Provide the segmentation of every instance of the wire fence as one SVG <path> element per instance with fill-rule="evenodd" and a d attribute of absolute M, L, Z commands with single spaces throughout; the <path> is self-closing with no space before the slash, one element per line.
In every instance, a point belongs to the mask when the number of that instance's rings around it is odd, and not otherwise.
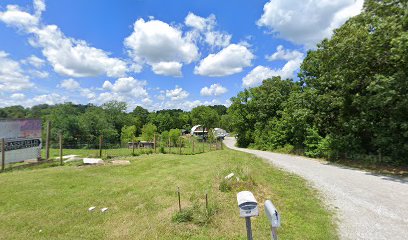
<path fill-rule="evenodd" d="M 10 162 L 11 157 L 16 158 L 16 152 L 10 147 L 8 142 L 2 143 L 0 148 L 2 164 L 1 165 L 1 171 L 9 170 L 16 168 L 31 166 L 46 162 L 63 165 L 63 164 L 72 160 L 77 160 L 85 158 L 101 158 L 105 160 L 115 158 L 137 156 L 148 154 L 166 154 L 189 155 L 199 154 L 223 149 L 222 139 L 204 139 L 194 136 L 188 135 L 184 135 L 177 138 L 163 137 L 159 134 L 155 134 L 154 139 L 150 141 L 135 140 L 131 142 L 117 142 L 104 140 L 102 136 L 91 142 L 86 143 L 74 141 L 64 141 L 64 136 L 61 132 L 56 140 L 47 139 L 35 148 L 31 148 L 27 145 L 27 149 L 21 149 L 18 147 L 19 151 L 36 151 L 37 154 L 28 154 L 37 157 L 30 159 L 30 157 L 18 156 L 22 158 L 22 161 L 18 161 Z M 27 142 L 26 138 L 24 141 Z"/>
<path fill-rule="evenodd" d="M 182 136 L 177 139 L 163 138 L 159 135 L 156 134 L 153 141 L 143 141 L 137 140 L 130 142 L 118 142 L 104 141 L 102 136 L 101 136 L 98 144 L 92 143 L 85 143 L 65 144 L 63 138 L 61 146 L 57 148 L 55 143 L 50 145 L 49 154 L 49 158 L 57 158 L 67 155 L 77 155 L 81 157 L 96 157 L 106 159 L 121 157 L 137 156 L 145 154 L 169 154 L 188 155 L 204 153 L 223 149 L 222 139 L 207 140 L 203 140 L 196 137 L 188 135 Z M 42 156 L 48 155 L 46 153 L 47 149 L 44 147 Z"/>

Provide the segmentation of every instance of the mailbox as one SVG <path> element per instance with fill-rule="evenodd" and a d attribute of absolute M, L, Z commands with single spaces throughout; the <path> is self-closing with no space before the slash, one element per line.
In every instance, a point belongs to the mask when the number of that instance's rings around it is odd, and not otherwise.
<path fill-rule="evenodd" d="M 265 201 L 265 211 L 266 215 L 270 222 L 272 227 L 276 228 L 280 227 L 280 217 L 278 212 L 273 204 L 270 200 L 266 200 L 268 201 Z"/>
<path fill-rule="evenodd" d="M 254 196 L 251 192 L 247 191 L 242 191 L 237 194 L 237 200 L 240 211 L 240 217 L 244 218 L 247 217 L 257 216 L 259 215 L 258 204 Z"/>

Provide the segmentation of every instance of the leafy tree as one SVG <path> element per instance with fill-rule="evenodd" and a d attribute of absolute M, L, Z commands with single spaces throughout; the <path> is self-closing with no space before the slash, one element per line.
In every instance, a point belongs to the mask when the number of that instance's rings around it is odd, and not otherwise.
<path fill-rule="evenodd" d="M 104 111 L 105 111 L 108 118 L 107 120 L 112 124 L 117 133 L 121 132 L 123 126 L 127 124 L 132 120 L 130 116 L 126 114 L 127 104 L 124 102 L 114 101 L 110 101 L 106 103 L 105 103 L 101 106 Z M 118 140 L 117 138 L 118 141 L 120 136 L 121 135 L 117 134 Z"/>
<path fill-rule="evenodd" d="M 119 134 L 116 130 L 113 125 L 109 120 L 109 116 L 102 108 L 96 107 L 91 107 L 86 110 L 84 114 L 80 115 L 75 122 L 78 123 L 81 131 L 81 139 L 89 143 L 96 144 L 100 136 L 102 135 L 105 142 L 117 143 L 117 139 Z"/>
<path fill-rule="evenodd" d="M 227 114 L 227 107 L 223 105 L 214 105 L 212 106 L 208 106 L 211 108 L 215 110 L 218 114 L 220 116 Z"/>
<path fill-rule="evenodd" d="M 168 144 L 169 136 L 169 131 L 163 131 L 161 134 L 161 145 L 167 146 L 166 145 Z"/>
<path fill-rule="evenodd" d="M 79 121 L 78 117 L 80 114 L 79 110 L 76 108 L 74 104 L 70 103 L 65 103 L 63 104 L 55 105 L 50 112 L 45 118 L 46 121 L 51 121 L 52 123 L 51 134 L 51 138 L 52 142 L 57 143 L 59 138 L 59 134 L 62 133 L 65 145 L 69 145 L 73 147 L 77 145 L 80 140 L 84 138 L 83 132 L 81 130 L 79 125 Z"/>
<path fill-rule="evenodd" d="M 136 133 L 137 131 L 136 126 L 132 125 L 134 126 L 123 126 L 122 129 L 121 135 L 122 143 L 126 143 L 134 141 L 135 137 L 136 137 Z"/>
<path fill-rule="evenodd" d="M 6 118 L 11 118 L 15 119 L 18 118 L 22 118 L 26 117 L 26 115 L 28 111 L 23 107 L 19 105 L 15 105 L 17 106 L 12 106 L 3 108 L 3 112 L 6 112 L 2 114 L 7 116 L 4 117 Z"/>
<path fill-rule="evenodd" d="M 219 116 L 217 112 L 213 109 L 207 106 L 199 106 L 197 107 L 192 109 L 191 113 L 191 117 L 193 125 L 202 125 L 207 128 L 217 127 L 219 123 Z"/>
<path fill-rule="evenodd" d="M 143 126 L 142 131 L 142 139 L 146 141 L 153 141 L 154 139 L 154 135 L 157 131 L 157 127 L 155 125 L 151 123 L 147 123 L 147 124 Z"/>
<path fill-rule="evenodd" d="M 178 142 L 180 137 L 181 137 L 181 130 L 177 129 L 171 129 L 169 132 L 169 137 L 171 142 L 173 146 L 176 146 Z"/>
<path fill-rule="evenodd" d="M 339 153 L 341 158 L 356 154 L 378 154 L 390 156 L 397 162 L 407 161 L 408 145 L 408 115 L 406 114 L 408 101 L 408 71 L 406 66 L 408 51 L 408 33 L 407 2 L 400 0 L 387 0 L 383 1 L 369 0 L 365 2 L 363 12 L 350 20 L 340 28 L 336 30 L 332 38 L 321 42 L 315 51 L 310 51 L 302 64 L 301 79 L 309 87 L 316 90 L 317 98 L 315 102 L 315 121 L 321 133 L 332 136 L 332 148 Z"/>

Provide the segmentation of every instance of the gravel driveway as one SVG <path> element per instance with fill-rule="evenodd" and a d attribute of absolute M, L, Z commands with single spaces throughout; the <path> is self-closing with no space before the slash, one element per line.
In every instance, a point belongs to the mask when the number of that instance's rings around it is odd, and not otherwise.
<path fill-rule="evenodd" d="M 336 166 L 315 160 L 303 157 L 281 154 L 256 150 L 245 149 L 234 147 L 235 139 L 229 136 L 224 142 L 229 148 L 253 154 L 266 160 L 277 167 L 301 176 L 309 181 L 314 187 L 322 192 L 328 205 L 333 208 L 337 209 L 339 232 L 341 239 L 367 239 L 408 240 L 408 179 L 398 179 L 385 176 L 375 175 L 368 172 Z"/>

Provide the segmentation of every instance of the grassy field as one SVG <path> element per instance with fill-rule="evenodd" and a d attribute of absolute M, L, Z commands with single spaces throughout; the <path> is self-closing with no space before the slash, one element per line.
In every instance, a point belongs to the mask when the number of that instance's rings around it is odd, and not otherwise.
<path fill-rule="evenodd" d="M 157 153 L 167 153 L 187 155 L 195 154 L 213 151 L 217 149 L 215 148 L 220 148 L 220 144 L 215 142 L 211 144 L 207 142 L 203 143 L 195 140 L 193 149 L 191 140 L 185 139 L 181 148 L 177 146 L 168 147 L 167 144 L 162 143 L 158 142 L 156 150 Z M 102 152 L 102 157 L 106 159 L 107 158 L 118 156 L 130 156 L 137 155 L 150 154 L 155 151 L 152 149 L 133 149 L 125 147 L 115 148 L 109 148 L 104 145 Z M 71 149 L 63 148 L 63 155 L 69 155 L 74 154 L 79 155 L 82 157 L 99 157 L 99 149 Z M 50 157 L 55 158 L 59 157 L 59 149 L 51 148 L 50 151 Z M 42 149 L 42 156 L 45 157 L 46 156 L 45 149 Z"/>
<path fill-rule="evenodd" d="M 123 166 L 106 165 L 100 166 L 63 166 L 13 171 L 0 174 L 0 239 L 246 239 L 245 220 L 240 218 L 236 201 L 236 193 L 241 190 L 252 190 L 260 204 L 260 217 L 253 218 L 253 234 L 255 239 L 270 239 L 268 222 L 264 213 L 263 202 L 267 199 L 271 199 L 280 211 L 282 219 L 282 227 L 279 232 L 280 239 L 337 239 L 336 228 L 330 212 L 325 209 L 316 191 L 309 188 L 305 182 L 297 176 L 274 169 L 262 160 L 247 154 L 230 150 L 222 150 L 193 155 L 154 154 L 125 158 L 131 161 L 131 165 Z M 225 181 L 223 177 L 231 172 L 236 173 L 240 180 Z M 182 214 L 178 214 L 177 186 L 181 192 Z M 209 195 L 209 210 L 205 209 L 205 192 Z M 109 207 L 108 211 L 103 213 L 99 210 L 104 207 Z M 90 206 L 97 206 L 96 210 L 88 212 Z"/>

